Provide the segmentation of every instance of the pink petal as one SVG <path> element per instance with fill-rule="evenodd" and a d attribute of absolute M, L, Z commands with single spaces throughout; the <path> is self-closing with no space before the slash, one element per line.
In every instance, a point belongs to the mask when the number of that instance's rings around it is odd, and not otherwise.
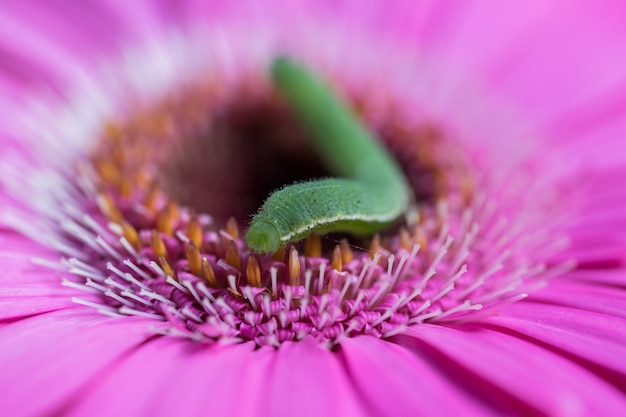
<path fill-rule="evenodd" d="M 275 417 L 361 416 L 376 415 L 375 411 L 366 408 L 366 399 L 361 397 L 355 390 L 353 380 L 342 361 L 342 355 L 331 351 L 313 341 L 306 340 L 298 342 L 287 342 L 282 344 L 273 357 L 272 362 L 264 374 L 266 398 L 259 403 L 258 415 L 275 416 Z"/>
<path fill-rule="evenodd" d="M 2 396 L 0 403 L 0 415 L 17 416 L 51 415 L 68 401 L 72 401 L 82 388 L 119 359 L 124 354 L 144 341 L 149 335 L 146 331 L 150 321 L 135 318 L 113 319 L 90 312 L 86 309 L 75 309 L 71 311 L 59 311 L 21 320 L 4 326 L 0 328 L 0 389 Z"/>
<path fill-rule="evenodd" d="M 118 54 L 122 40 L 129 42 L 152 36 L 159 30 L 163 28 L 164 22 L 155 19 L 156 5 L 145 1 L 138 1 L 126 4 L 122 11 L 118 2 L 104 1 L 96 2 L 88 1 L 70 5 L 62 1 L 51 1 L 48 7 L 42 8 L 38 2 L 25 0 L 3 2 L 3 13 L 0 17 L 0 55 L 6 57 L 0 61 L 3 74 L 12 74 L 17 79 L 25 83 L 58 82 L 70 82 L 81 76 L 83 66 L 88 63 L 96 63 L 106 54 Z"/>
<path fill-rule="evenodd" d="M 530 120 L 539 125 L 555 121 L 561 117 L 587 113 L 587 104 L 617 96 L 622 91 L 626 62 L 621 51 L 622 41 L 626 32 L 622 17 L 625 13 L 624 4 L 618 1 L 603 1 L 591 7 L 585 3 L 530 1 L 510 5 L 495 0 L 464 2 L 462 6 L 442 2 L 398 2 L 378 8 L 370 7 L 369 30 L 397 33 L 396 41 L 418 46 L 417 50 L 430 58 L 445 62 L 444 71 L 437 76 L 442 89 L 461 74 L 469 74 L 469 78 L 483 81 L 505 101 L 512 104 Z M 356 11 L 363 2 L 353 1 L 350 12 L 357 16 L 364 16 Z M 570 140 L 563 132 L 555 132 L 561 140 Z"/>
<path fill-rule="evenodd" d="M 626 80 L 622 80 L 621 84 L 616 86 L 602 97 L 585 103 L 573 112 L 563 114 L 548 127 L 551 136 L 563 142 L 558 145 L 562 151 L 566 152 L 570 161 L 577 162 L 571 166 L 580 169 L 582 167 L 607 170 L 608 166 L 623 170 L 624 160 L 626 153 L 626 143 L 621 139 L 626 128 L 626 121 L 623 115 L 626 110 Z M 623 191 L 621 187 L 613 190 L 617 192 Z M 598 146 L 601 142 L 602 146 Z"/>
<path fill-rule="evenodd" d="M 210 346 L 205 344 L 191 345 L 187 342 L 175 348 L 177 355 L 175 370 L 166 381 L 166 385 L 162 387 L 160 396 L 145 415 L 166 417 L 175 415 L 186 416 L 207 416 L 214 415 L 243 416 L 252 414 L 259 400 L 255 395 L 264 391 L 264 383 L 256 380 L 256 358 L 262 359 L 262 355 L 257 355 L 252 345 L 224 345 Z M 248 384 L 248 376 L 253 376 L 253 381 Z"/>
<path fill-rule="evenodd" d="M 419 346 L 418 339 L 427 343 L 468 369 L 504 390 L 514 397 L 535 409 L 534 414 L 561 416 L 620 415 L 626 411 L 626 399 L 623 394 L 605 381 L 583 368 L 561 356 L 534 344 L 507 334 L 492 331 L 478 326 L 473 327 L 466 324 L 462 329 L 433 325 L 421 325 L 410 329 L 410 336 L 404 336 L 398 339 L 403 344 Z"/>
<path fill-rule="evenodd" d="M 181 341 L 169 338 L 159 338 L 148 341 L 127 354 L 113 361 L 107 369 L 99 374 L 77 395 L 67 403 L 65 415 L 69 416 L 102 415 L 120 415 L 129 416 L 148 415 L 147 411 L 163 396 L 169 394 L 169 389 L 176 373 L 175 368 L 179 366 Z"/>
<path fill-rule="evenodd" d="M 190 346 L 188 340 L 179 340 L 167 337 L 160 337 L 144 343 L 127 356 L 114 361 L 106 372 L 100 375 L 78 396 L 69 405 L 68 416 L 102 415 L 137 416 L 175 415 L 200 416 L 216 413 L 215 415 L 234 415 L 227 411 L 238 404 L 237 398 L 241 393 L 241 381 L 249 361 L 255 355 L 249 355 L 250 349 L 239 346 L 220 347 L 201 344 Z M 225 409 L 216 411 L 222 404 Z M 231 381 L 226 381 L 229 375 L 233 377 Z"/>
<path fill-rule="evenodd" d="M 52 255 L 57 259 L 59 258 L 58 253 L 56 253 L 51 249 L 44 246 L 14 231 L 3 231 L 0 232 L 0 247 L 2 248 L 2 252 L 7 255 L 7 260 L 13 259 L 8 256 L 11 255 L 17 263 L 39 256 L 43 257 Z M 10 202 L 6 205 L 11 206 Z"/>
<path fill-rule="evenodd" d="M 626 381 L 626 320 L 617 316 L 557 305 L 536 303 L 529 300 L 513 304 L 505 308 L 500 317 L 493 318 L 492 322 L 520 332 L 591 362 L 605 367 L 608 371 L 621 372 L 624 384 Z M 610 304 L 610 298 L 603 301 Z"/>
<path fill-rule="evenodd" d="M 499 43 L 500 50 L 491 55 L 493 63 L 501 63 L 489 68 L 491 63 L 486 55 L 468 51 L 480 65 L 478 72 L 499 81 L 497 87 L 507 94 L 510 100 L 518 103 L 529 119 L 539 123 L 550 122 L 582 108 L 589 103 L 595 102 L 601 97 L 613 96 L 613 92 L 623 85 L 626 62 L 619 50 L 621 41 L 625 35 L 623 21 L 617 17 L 625 15 L 624 4 L 619 2 L 603 2 L 597 7 L 591 8 L 584 4 L 564 1 L 560 5 L 553 1 L 547 6 L 545 2 L 525 3 L 517 12 L 539 7 L 546 11 L 522 30 L 516 42 Z M 490 36 L 490 30 L 473 22 L 472 30 L 483 33 L 485 37 Z M 519 18 L 511 15 L 517 11 L 512 10 L 502 24 L 507 24 L 509 20 L 514 22 Z M 584 26 L 584 36 L 580 33 Z M 572 43 L 573 39 L 579 39 L 576 43 Z M 494 39 L 496 45 L 500 39 Z M 567 140 L 565 134 L 562 139 Z"/>
<path fill-rule="evenodd" d="M 0 15 L 0 58 L 2 72 L 8 72 L 14 75 L 24 82 L 45 82 L 53 84 L 60 81 L 68 82 L 81 76 L 80 69 L 77 63 L 77 58 L 53 38 L 45 32 L 39 31 L 36 26 L 30 26 L 28 22 L 19 19 L 7 12 Z"/>
<path fill-rule="evenodd" d="M 609 234 L 605 239 L 601 240 L 594 245 L 589 242 L 583 245 L 579 242 L 574 242 L 572 246 L 560 254 L 550 259 L 556 263 L 565 262 L 574 260 L 580 269 L 590 269 L 599 270 L 611 268 L 619 268 L 624 266 L 626 260 L 624 255 L 626 243 L 624 238 L 620 236 L 612 241 Z M 618 228 L 618 223 L 614 225 Z"/>
<path fill-rule="evenodd" d="M 47 290 L 34 290 L 25 286 L 21 287 L 16 285 L 14 288 L 0 288 L 0 304 L 2 308 L 0 311 L 0 323 L 5 322 L 10 322 L 18 319 L 50 312 L 65 309 L 71 309 L 77 307 L 77 304 L 73 303 L 71 299 L 64 295 L 53 296 Z"/>
<path fill-rule="evenodd" d="M 569 186 L 574 190 L 573 207 L 577 211 L 566 220 L 566 225 L 572 236 L 574 245 L 586 243 L 600 244 L 604 238 L 614 241 L 619 239 L 623 241 L 626 234 L 626 229 L 620 226 L 626 225 L 626 212 L 622 209 L 626 202 L 626 189 L 622 186 L 623 180 L 626 176 L 626 163 L 616 167 L 603 163 L 597 167 L 589 167 L 582 162 L 592 150 L 580 149 L 569 156 L 569 150 L 563 147 L 576 142 L 568 141 L 565 145 L 559 146 L 559 150 L 568 154 L 567 159 L 568 163 L 553 165 L 555 169 L 566 168 L 565 172 L 561 173 Z M 606 158 L 611 158 L 613 151 L 597 144 L 607 142 L 598 138 L 587 142 L 588 146 L 601 149 Z M 615 133 L 612 137 L 619 138 L 620 134 Z M 581 201 L 581 189 L 585 198 Z M 622 154 L 626 152 L 617 152 Z"/>
<path fill-rule="evenodd" d="M 5 322 L 11 320 L 66 308 L 73 308 L 77 306 L 70 299 L 77 294 L 78 290 L 72 289 L 61 285 L 61 278 L 53 271 L 46 267 L 36 265 L 33 261 L 33 257 L 40 253 L 43 259 L 48 254 L 48 250 L 22 236 L 9 233 L 0 233 L 0 245 L 3 249 L 0 253 L 0 265 L 2 265 L 2 274 L 0 274 L 0 302 L 2 306 L 0 310 L 0 322 Z M 53 262 L 58 262 L 58 255 L 52 257 Z"/>
<path fill-rule="evenodd" d="M 565 276 L 551 282 L 547 288 L 532 293 L 529 301 L 560 305 L 593 312 L 605 314 L 626 319 L 626 291 L 622 288 L 618 288 L 607 286 L 596 285 L 585 282 L 577 282 L 567 278 L 570 276 Z"/>
<path fill-rule="evenodd" d="M 591 284 L 606 285 L 624 288 L 626 285 L 626 271 L 622 269 L 609 269 L 605 270 L 576 270 L 568 273 L 565 278 L 574 281 L 586 282 Z"/>
<path fill-rule="evenodd" d="M 496 411 L 485 407 L 477 398 L 473 398 L 454 381 L 447 379 L 446 375 L 422 357 L 400 346 L 368 336 L 351 339 L 344 339 L 341 343 L 341 352 L 354 384 L 364 400 L 372 410 L 373 415 L 394 417 L 416 415 L 425 416 L 430 415 L 435 416 L 450 415 L 476 416 L 499 415 Z"/>

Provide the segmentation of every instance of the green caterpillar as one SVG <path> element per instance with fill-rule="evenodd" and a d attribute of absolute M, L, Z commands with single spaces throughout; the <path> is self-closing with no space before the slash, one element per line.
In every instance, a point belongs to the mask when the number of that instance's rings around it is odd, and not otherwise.
<path fill-rule="evenodd" d="M 333 92 L 331 88 L 315 77 L 305 68 L 286 58 L 277 58 L 272 62 L 271 71 L 274 86 L 285 99 L 310 136 L 314 147 L 331 171 L 342 177 L 305 182 L 287 186 L 271 194 L 254 217 L 246 234 L 246 242 L 251 249 L 260 253 L 273 252 L 291 242 L 302 240 L 312 233 L 323 234 L 335 231 L 341 231 L 359 235 L 370 235 L 387 227 L 406 211 L 410 198 L 410 192 L 405 177 L 395 161 L 351 111 L 341 101 Z"/>

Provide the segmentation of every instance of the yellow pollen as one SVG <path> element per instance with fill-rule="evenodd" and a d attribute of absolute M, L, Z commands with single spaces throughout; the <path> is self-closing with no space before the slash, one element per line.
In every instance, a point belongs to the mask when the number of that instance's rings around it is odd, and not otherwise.
<path fill-rule="evenodd" d="M 170 201 L 167 205 L 159 214 L 157 218 L 157 223 L 156 227 L 159 232 L 169 235 L 173 235 L 175 223 L 178 218 L 179 213 L 176 204 Z"/>
<path fill-rule="evenodd" d="M 208 258 L 202 258 L 201 263 L 202 272 L 202 276 L 206 279 L 209 285 L 214 288 L 218 286 L 218 284 L 216 276 L 214 271 L 210 263 L 207 259 Z"/>
<path fill-rule="evenodd" d="M 230 217 L 227 221 L 225 227 L 225 232 L 231 236 L 234 240 L 239 239 L 240 234 L 239 233 L 239 228 L 236 220 L 234 217 Z"/>
<path fill-rule="evenodd" d="M 409 251 L 412 249 L 413 243 L 412 245 L 412 240 L 410 234 L 406 228 L 405 227 L 401 227 L 399 233 L 400 239 L 400 243 L 403 249 Z"/>
<path fill-rule="evenodd" d="M 376 254 L 380 251 L 381 244 L 380 239 L 380 237 L 377 233 L 373 238 L 370 244 L 369 255 L 372 260 L 374 259 Z"/>
<path fill-rule="evenodd" d="M 109 185 L 115 185 L 119 184 L 122 179 L 122 176 L 118 166 L 114 162 L 109 159 L 98 159 L 94 164 L 95 168 L 103 183 Z"/>
<path fill-rule="evenodd" d="M 144 207 L 152 214 L 156 211 L 156 205 L 159 195 L 160 191 L 154 182 L 149 186 L 149 190 L 143 202 Z"/>
<path fill-rule="evenodd" d="M 353 253 L 351 249 L 347 239 L 343 238 L 345 239 L 341 239 L 340 244 L 342 259 L 342 265 L 344 265 L 352 261 L 353 257 Z"/>
<path fill-rule="evenodd" d="M 226 262 L 233 267 L 237 269 L 241 269 L 241 258 L 239 253 L 238 248 L 234 240 L 228 241 L 225 257 Z"/>
<path fill-rule="evenodd" d="M 117 223 L 121 223 L 123 219 L 123 216 L 116 205 L 113 198 L 110 194 L 106 193 L 99 193 L 97 197 L 97 203 L 101 211 L 106 217 L 112 221 Z"/>
<path fill-rule="evenodd" d="M 187 237 L 197 245 L 195 246 L 202 246 L 202 228 L 198 219 L 194 214 L 191 218 L 187 226 Z"/>
<path fill-rule="evenodd" d="M 192 274 L 198 276 L 202 276 L 202 267 L 200 255 L 200 251 L 194 242 L 191 239 L 185 246 L 187 261 L 188 259 L 189 270 Z"/>
<path fill-rule="evenodd" d="M 254 255 L 250 255 L 247 260 L 246 270 L 246 274 L 249 284 L 256 287 L 261 287 L 261 275 L 259 265 L 257 260 Z"/>
<path fill-rule="evenodd" d="M 166 275 L 176 279 L 176 275 L 174 271 L 168 262 L 165 257 L 160 257 L 158 258 L 159 264 Z"/>
<path fill-rule="evenodd" d="M 126 177 L 122 177 L 118 185 L 118 187 L 120 194 L 124 197 L 130 197 L 134 189 L 136 183 L 136 179 L 130 179 Z"/>
<path fill-rule="evenodd" d="M 321 237 L 316 234 L 312 234 L 304 241 L 304 250 L 305 256 L 310 257 L 321 257 L 322 253 L 322 248 Z"/>
<path fill-rule="evenodd" d="M 426 248 L 428 243 L 427 240 L 427 236 L 425 232 L 422 228 L 418 226 L 416 229 L 416 237 L 415 239 L 420 248 L 424 249 Z"/>
<path fill-rule="evenodd" d="M 124 148 L 121 146 L 114 146 L 112 150 L 111 154 L 113 158 L 113 162 L 117 167 L 122 168 L 124 164 L 125 156 L 126 154 Z"/>
<path fill-rule="evenodd" d="M 280 262 L 285 262 L 286 258 L 286 253 L 285 248 L 280 248 L 274 252 L 271 257 L 274 260 Z"/>
<path fill-rule="evenodd" d="M 151 230 L 151 248 L 157 258 L 167 258 L 167 249 L 163 240 L 159 234 L 156 230 Z"/>
<path fill-rule="evenodd" d="M 107 139 L 114 143 L 119 143 L 124 135 L 122 128 L 118 124 L 111 122 L 107 122 L 105 125 L 104 133 Z"/>
<path fill-rule="evenodd" d="M 141 243 L 139 235 L 137 231 L 129 222 L 123 221 L 121 224 L 124 238 L 128 241 L 133 248 L 137 249 L 141 249 Z"/>

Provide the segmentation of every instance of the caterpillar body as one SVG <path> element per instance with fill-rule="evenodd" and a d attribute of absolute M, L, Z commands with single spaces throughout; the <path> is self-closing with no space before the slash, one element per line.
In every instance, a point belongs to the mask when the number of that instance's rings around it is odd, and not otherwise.
<path fill-rule="evenodd" d="M 359 235 L 369 235 L 386 228 L 405 212 L 410 200 L 409 188 L 402 172 L 396 162 L 352 112 L 336 97 L 331 88 L 315 77 L 305 68 L 286 58 L 277 58 L 272 62 L 271 73 L 275 88 L 282 94 L 298 119 L 309 134 L 314 148 L 331 171 L 341 177 L 310 181 L 287 186 L 270 195 L 253 219 L 246 235 L 246 241 L 249 247 L 259 253 L 273 252 L 288 243 L 302 240 L 312 233 L 323 234 L 335 231 L 341 231 Z"/>

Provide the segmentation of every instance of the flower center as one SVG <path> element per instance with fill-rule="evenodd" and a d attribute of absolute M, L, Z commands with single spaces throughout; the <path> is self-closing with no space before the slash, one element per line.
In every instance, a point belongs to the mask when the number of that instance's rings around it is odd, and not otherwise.
<path fill-rule="evenodd" d="M 543 265 L 530 262 L 538 249 L 516 245 L 518 235 L 507 233 L 497 221 L 499 213 L 487 204 L 487 192 L 477 193 L 480 176 L 470 176 L 452 141 L 431 123 L 415 123 L 402 113 L 402 107 L 389 97 L 383 106 L 356 92 L 344 92 L 357 113 L 398 160 L 416 196 L 416 207 L 394 228 L 381 237 L 361 241 L 347 236 L 312 237 L 268 255 L 253 254 L 241 239 L 240 232 L 268 192 L 292 182 L 326 175 L 305 139 L 305 134 L 264 79 L 247 79 L 227 88 L 214 81 L 182 88 L 159 104 L 144 108 L 126 120 L 109 124 L 87 163 L 77 163 L 77 183 L 82 184 L 79 204 L 88 215 L 64 231 L 80 255 L 67 259 L 71 271 L 83 279 L 64 283 L 96 294 L 94 299 L 75 299 L 110 315 L 139 315 L 162 321 L 159 332 L 207 341 L 226 339 L 269 345 L 311 337 L 332 345 L 343 337 L 366 334 L 389 338 L 409 325 L 466 318 L 471 312 L 521 298 L 522 278 L 539 274 Z M 485 245 L 494 245 L 496 251 L 485 251 Z"/>
<path fill-rule="evenodd" d="M 328 175 L 316 158 L 303 133 L 278 100 L 254 90 L 250 91 L 241 90 L 218 102 L 205 103 L 205 118 L 198 127 L 186 120 L 176 121 L 188 128 L 170 143 L 170 151 L 158 170 L 157 182 L 169 197 L 181 204 L 211 215 L 218 224 L 222 224 L 232 216 L 241 224 L 245 224 L 269 193 L 287 183 Z"/>

